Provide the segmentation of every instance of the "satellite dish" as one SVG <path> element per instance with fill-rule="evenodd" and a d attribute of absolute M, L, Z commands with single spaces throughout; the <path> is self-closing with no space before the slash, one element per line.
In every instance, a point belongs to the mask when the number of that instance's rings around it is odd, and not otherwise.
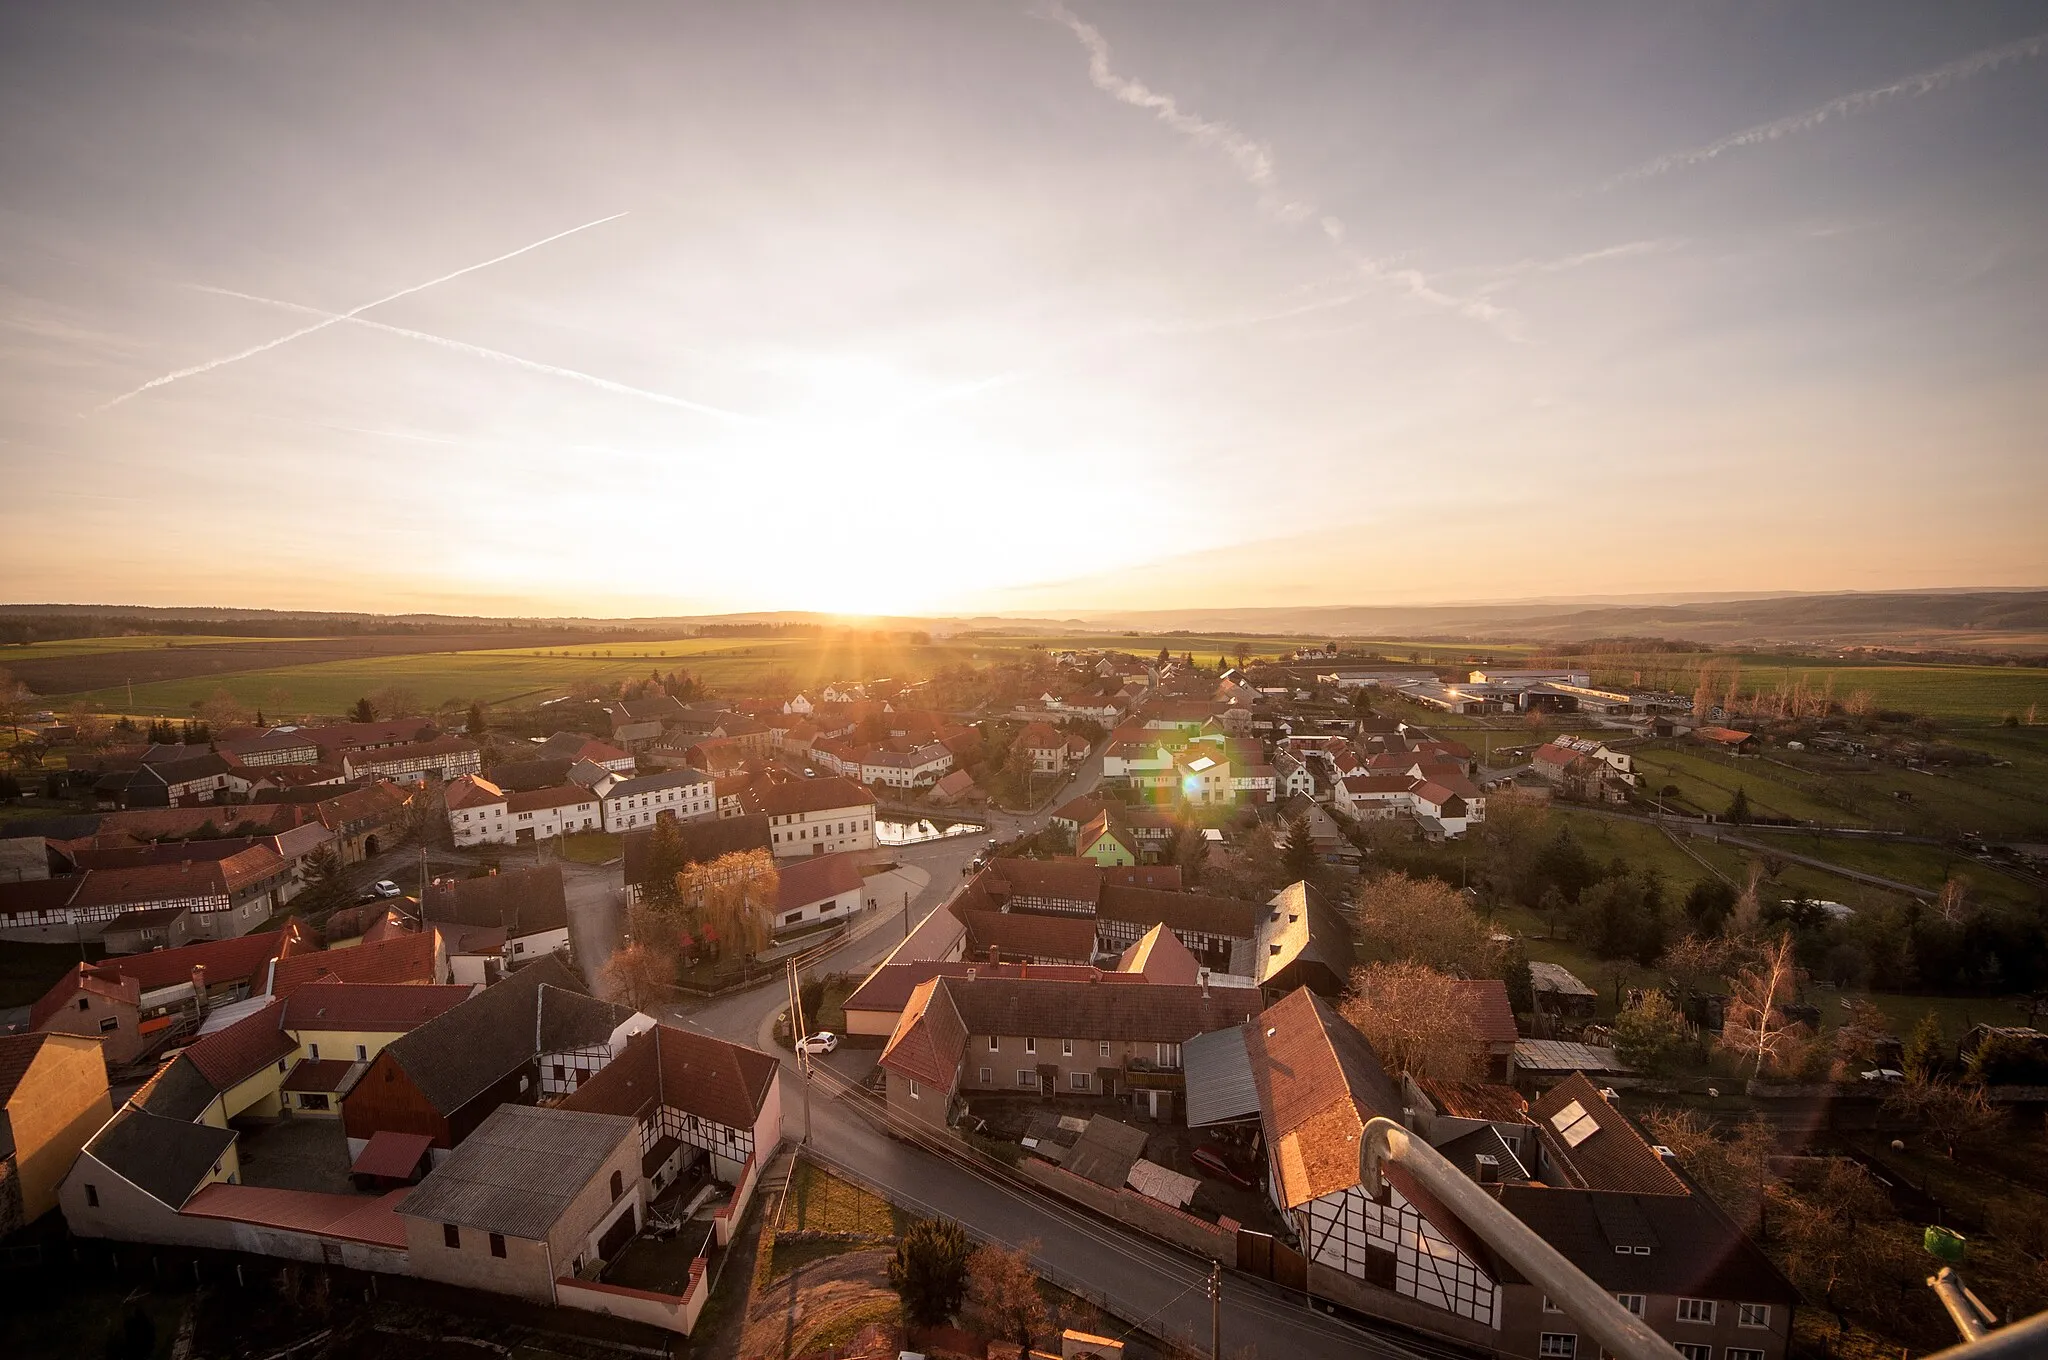
<path fill-rule="evenodd" d="M 1717 1088 L 1708 1087 L 1707 1094 L 1711 1097 L 1718 1098 L 1719 1092 Z"/>

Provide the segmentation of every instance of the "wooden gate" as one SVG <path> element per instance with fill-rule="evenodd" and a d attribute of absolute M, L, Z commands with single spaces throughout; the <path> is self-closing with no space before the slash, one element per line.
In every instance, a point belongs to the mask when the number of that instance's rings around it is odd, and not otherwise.
<path fill-rule="evenodd" d="M 1268 1279 L 1290 1289 L 1305 1290 L 1307 1283 L 1305 1256 L 1268 1234 L 1241 1229 L 1237 1233 L 1237 1268 L 1245 1273 Z"/>

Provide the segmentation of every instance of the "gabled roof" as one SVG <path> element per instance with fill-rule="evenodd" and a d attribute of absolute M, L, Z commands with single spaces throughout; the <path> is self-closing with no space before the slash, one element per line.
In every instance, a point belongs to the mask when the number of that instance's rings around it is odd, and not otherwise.
<path fill-rule="evenodd" d="M 185 1049 L 179 1061 L 189 1061 L 217 1092 L 227 1091 L 249 1077 L 295 1052 L 299 1044 L 281 1025 L 285 1003 L 277 1000 L 237 1022 L 197 1041 Z"/>
<path fill-rule="evenodd" d="M 909 1079 L 943 1090 L 952 1089 L 967 1039 L 967 1030 L 942 978 L 934 978 L 916 986 L 879 1061 L 882 1066 Z"/>
<path fill-rule="evenodd" d="M 958 907 L 954 911 L 966 928 L 968 954 L 984 958 L 992 947 L 1011 960 L 1039 957 L 1087 962 L 1095 953 L 1095 924 L 1090 917 L 1079 915 L 1056 915 L 1019 912 L 1010 913 Z"/>
<path fill-rule="evenodd" d="M 686 863 L 710 862 L 725 854 L 754 849 L 769 849 L 773 843 L 766 815 L 753 815 L 672 823 L 679 847 Z M 628 831 L 622 841 L 623 873 L 626 884 L 643 885 L 648 881 L 655 829 Z"/>
<path fill-rule="evenodd" d="M 284 1003 L 283 1027 L 292 1032 L 349 1031 L 368 1033 L 405 1033 L 466 1001 L 474 989 L 469 985 L 423 985 L 316 982 L 298 986 Z"/>
<path fill-rule="evenodd" d="M 131 1096 L 131 1104 L 155 1116 L 185 1122 L 198 1120 L 220 1091 L 184 1053 L 162 1066 Z"/>
<path fill-rule="evenodd" d="M 424 915 L 427 922 L 504 927 L 511 938 L 567 928 L 568 920 L 563 874 L 559 863 L 548 864 L 430 886 L 425 897 Z"/>
<path fill-rule="evenodd" d="M 237 1138 L 232 1130 L 155 1115 L 131 1104 L 121 1110 L 87 1142 L 83 1151 L 173 1210 L 183 1207 Z"/>
<path fill-rule="evenodd" d="M 1347 981 L 1356 960 L 1354 935 L 1349 924 L 1305 881 L 1299 881 L 1276 892 L 1258 923 L 1255 953 L 1258 978 L 1264 983 L 1295 964 L 1321 965 L 1329 969 L 1341 986 Z"/>
<path fill-rule="evenodd" d="M 1652 1195 L 1685 1195 L 1688 1188 L 1619 1111 L 1612 1107 L 1583 1073 L 1574 1073 L 1538 1099 L 1529 1112 L 1551 1156 L 1576 1187 Z"/>
<path fill-rule="evenodd" d="M 858 902 L 863 892 L 864 880 L 859 870 L 857 858 L 852 853 L 837 853 L 794 860 L 778 867 L 777 912 L 790 911 L 837 895 L 852 894 Z"/>
<path fill-rule="evenodd" d="M 227 898 L 230 888 L 221 865 L 213 860 L 87 871 L 70 904 L 75 908 L 120 907 L 135 903 L 155 903 L 173 900 Z"/>
<path fill-rule="evenodd" d="M 1051 860 L 1000 858 L 990 864 L 979 881 L 991 898 L 998 901 L 1037 898 L 1094 905 L 1102 896 L 1102 871 L 1092 861 L 1074 856 Z"/>
<path fill-rule="evenodd" d="M 82 992 L 99 996 L 109 1001 L 130 1006 L 138 1006 L 141 988 L 135 979 L 104 963 L 96 965 L 81 963 L 68 970 L 31 1008 L 29 1022 L 31 1029 L 40 1029 Z"/>
<path fill-rule="evenodd" d="M 1155 926 L 1122 953 L 1116 966 L 1116 972 L 1143 975 L 1148 981 L 1179 984 L 1191 984 L 1199 982 L 1201 966 L 1194 956 L 1163 923 Z"/>
<path fill-rule="evenodd" d="M 1381 1115 L 1398 1119 L 1403 1109 L 1400 1094 L 1366 1039 L 1309 990 L 1301 987 L 1265 1010 L 1247 1030 L 1247 1048 L 1259 1094 L 1262 1123 L 1279 1169 L 1283 1201 L 1290 1208 L 1358 1182 L 1360 1137 L 1365 1121 Z"/>
<path fill-rule="evenodd" d="M 751 789 L 743 796 L 749 811 L 769 816 L 785 816 L 855 807 L 872 807 L 874 796 L 853 780 L 841 777 L 822 777 L 813 779 L 802 779 Z"/>
<path fill-rule="evenodd" d="M 622 1142 L 638 1141 L 635 1121 L 622 1116 L 510 1104 L 498 1107 L 396 1207 L 399 1214 L 531 1240 L 545 1240 L 571 1204 L 600 1173 Z"/>
<path fill-rule="evenodd" d="M 505 800 L 508 814 L 541 811 L 587 804 L 595 805 L 599 800 L 589 788 L 572 783 L 552 787 L 506 793 Z"/>
<path fill-rule="evenodd" d="M 752 1129 L 780 1075 L 780 1062 L 767 1053 L 676 1027 L 657 1025 L 630 1037 L 622 1053 L 563 1100 L 560 1108 L 644 1117 L 650 1100 L 740 1130 Z"/>
<path fill-rule="evenodd" d="M 1767 1257 L 1701 1194 L 1646 1194 L 1506 1184 L 1499 1189 L 1500 1203 L 1607 1291 L 1783 1304 L 1797 1303 L 1799 1295 Z"/>
<path fill-rule="evenodd" d="M 1505 982 L 1499 979 L 1459 979 L 1455 983 L 1465 997 L 1467 1014 L 1472 1017 L 1482 1042 L 1490 1044 L 1513 1044 L 1519 1039 L 1519 1034 Z"/>
<path fill-rule="evenodd" d="M 1185 930 L 1250 940 L 1256 937 L 1256 924 L 1265 907 L 1253 902 L 1196 893 L 1183 893 L 1107 884 L 1101 888 L 1098 912 L 1102 918 L 1147 925 L 1161 921 L 1177 932 Z"/>
<path fill-rule="evenodd" d="M 447 784 L 443 792 L 444 803 L 449 809 L 459 810 L 472 807 L 489 806 L 505 802 L 507 797 L 504 786 L 477 775 L 468 775 Z"/>
<path fill-rule="evenodd" d="M 420 984 L 435 983 L 436 935 L 429 929 L 342 950 L 326 950 L 289 955 L 279 960 L 273 976 L 272 995 L 288 997 L 305 985 L 318 981 L 359 983 Z"/>
<path fill-rule="evenodd" d="M 918 985 L 939 976 L 964 978 L 970 976 L 1016 977 L 1020 976 L 1067 981 L 1102 981 L 1128 985 L 1142 985 L 1146 980 L 1139 974 L 1107 973 L 1091 965 L 994 963 L 966 959 L 950 961 L 926 959 L 902 962 L 886 962 L 876 968 L 843 1003 L 844 1010 L 901 1012 Z"/>
<path fill-rule="evenodd" d="M 589 1002 L 567 967 L 551 956 L 523 969 L 393 1041 L 383 1053 L 399 1065 L 435 1110 L 447 1116 L 544 1051 L 545 996 L 555 992 Z M 581 1030 L 587 1016 L 579 1014 L 557 1028 Z M 607 1038 L 613 1025 L 597 1038 Z"/>

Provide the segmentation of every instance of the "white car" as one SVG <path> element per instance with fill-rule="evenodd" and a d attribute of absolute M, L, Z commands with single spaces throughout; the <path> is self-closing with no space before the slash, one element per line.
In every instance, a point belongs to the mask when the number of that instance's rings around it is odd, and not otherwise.
<path fill-rule="evenodd" d="M 828 1054 L 835 1051 L 840 1041 L 839 1036 L 831 1032 L 819 1032 L 806 1037 L 797 1044 L 798 1051 L 809 1054 Z"/>
<path fill-rule="evenodd" d="M 394 882 L 390 880 L 379 880 L 372 887 L 370 891 L 375 897 L 383 899 L 395 898 L 403 896 L 403 890 Z"/>

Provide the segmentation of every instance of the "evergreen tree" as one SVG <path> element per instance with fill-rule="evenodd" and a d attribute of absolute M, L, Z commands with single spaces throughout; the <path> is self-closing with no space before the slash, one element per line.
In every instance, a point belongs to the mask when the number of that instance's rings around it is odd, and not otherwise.
<path fill-rule="evenodd" d="M 1312 879 L 1320 866 L 1320 859 L 1313 842 L 1309 822 L 1306 816 L 1298 816 L 1290 822 L 1283 855 L 1283 867 L 1289 883 Z"/>
<path fill-rule="evenodd" d="M 1924 1014 L 1905 1045 L 1903 1057 L 1903 1071 L 1908 1079 L 1917 1082 L 1932 1082 L 1945 1064 L 1947 1052 L 1945 1039 L 1938 1017 L 1931 1011 Z"/>
<path fill-rule="evenodd" d="M 1736 903 L 1736 891 L 1719 878 L 1709 877 L 1695 881 L 1683 901 L 1682 909 L 1697 934 L 1708 937 L 1717 936 Z"/>
<path fill-rule="evenodd" d="M 1728 806 L 1724 816 L 1727 821 L 1737 825 L 1746 825 L 1751 819 L 1751 811 L 1745 788 L 1739 786 Z"/>
<path fill-rule="evenodd" d="M 480 737 L 486 730 L 487 724 L 482 706 L 479 701 L 472 701 L 469 706 L 465 728 L 470 737 Z"/>
<path fill-rule="evenodd" d="M 352 721 L 360 723 L 368 723 L 375 722 L 377 718 L 377 710 L 369 698 L 363 697 L 358 699 L 351 709 L 349 715 Z"/>
<path fill-rule="evenodd" d="M 912 1323 L 923 1326 L 941 1326 L 960 1310 L 967 1288 L 967 1264 L 974 1248 L 958 1222 L 919 1218 L 904 1234 L 888 1267 L 888 1280 L 900 1295 L 904 1313 Z"/>

